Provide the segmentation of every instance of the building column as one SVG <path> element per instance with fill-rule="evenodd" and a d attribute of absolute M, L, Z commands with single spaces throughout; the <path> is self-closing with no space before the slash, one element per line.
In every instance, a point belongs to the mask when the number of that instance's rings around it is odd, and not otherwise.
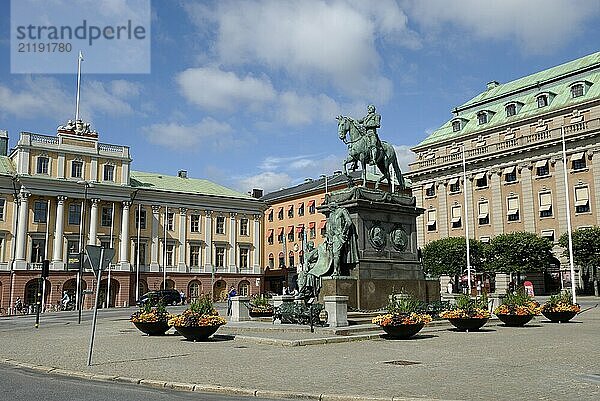
<path fill-rule="evenodd" d="M 532 179 L 532 170 L 533 166 L 530 162 L 520 166 L 519 166 L 522 183 L 521 182 L 523 198 L 523 214 L 521 218 L 524 223 L 524 228 L 526 232 L 536 233 L 536 223 L 539 217 L 535 215 L 535 207 L 534 209 L 535 200 L 533 192 Z"/>
<path fill-rule="evenodd" d="M 492 194 L 491 201 L 492 203 L 492 207 L 489 213 L 491 217 L 494 236 L 499 235 L 503 233 L 503 218 L 504 214 L 502 204 L 502 196 L 500 183 L 500 179 L 501 171 L 492 171 L 490 175 L 489 174 L 490 179 Z"/>
<path fill-rule="evenodd" d="M 159 215 L 161 207 L 157 205 L 152 205 L 152 212 L 151 235 L 151 254 L 150 271 L 159 271 L 158 255 L 159 243 Z"/>
<path fill-rule="evenodd" d="M 567 222 L 566 199 L 567 194 L 565 192 L 565 179 L 563 171 L 563 161 L 562 156 L 558 156 L 555 158 L 551 159 L 551 163 L 554 164 L 555 170 L 554 176 L 555 182 L 555 189 L 556 209 L 555 209 L 558 226 L 558 232 L 556 238 L 560 237 L 560 233 L 564 233 L 567 232 Z M 569 183 L 569 191 L 571 191 L 572 183 Z M 569 174 L 569 170 L 567 167 L 567 174 Z M 572 201 L 570 205 L 574 205 Z"/>
<path fill-rule="evenodd" d="M 123 201 L 122 204 L 122 210 L 121 233 L 119 258 L 119 262 L 123 268 L 128 269 L 130 265 L 128 260 L 129 230 L 129 214 L 131 203 L 130 201 Z"/>
<path fill-rule="evenodd" d="M 600 193 L 600 149 L 595 149 L 588 152 L 592 158 L 593 177 L 594 187 L 590 189 L 590 194 L 596 194 Z M 593 212 L 596 216 L 597 225 L 600 225 L 600 196 L 594 196 L 595 202 L 595 208 Z"/>
<path fill-rule="evenodd" d="M 16 268 L 20 266 L 22 267 L 26 267 L 25 253 L 26 243 L 26 235 L 28 224 L 28 199 L 31 193 L 27 192 L 22 188 L 19 197 L 20 204 L 19 207 L 19 218 L 17 230 L 16 245 L 15 258 Z"/>
<path fill-rule="evenodd" d="M 229 259 L 229 272 L 234 273 L 237 271 L 237 262 L 236 257 L 237 251 L 236 253 L 237 243 L 236 238 L 237 234 L 236 229 L 236 219 L 237 213 L 232 212 L 230 215 L 229 245 L 230 244 L 228 259 Z"/>
<path fill-rule="evenodd" d="M 90 229 L 88 243 L 90 245 L 97 245 L 97 234 L 98 212 L 98 204 L 101 199 L 91 199 L 90 225 Z"/>
<path fill-rule="evenodd" d="M 474 216 L 479 211 L 475 211 L 475 207 L 473 197 L 473 174 L 468 174 L 466 181 L 463 185 L 463 188 L 466 192 L 466 204 L 463 210 L 465 215 L 465 224 L 468 224 L 469 230 L 469 238 L 476 238 L 476 234 L 475 232 L 476 228 Z"/>
<path fill-rule="evenodd" d="M 253 240 L 253 262 L 252 264 L 254 273 L 259 274 L 261 271 L 260 260 L 261 254 L 260 256 L 261 250 L 261 230 L 260 223 L 261 217 L 258 213 L 254 215 Z"/>
<path fill-rule="evenodd" d="M 53 250 L 53 254 L 52 261 L 56 268 L 63 263 L 62 259 L 64 228 L 64 203 L 67 198 L 66 196 L 57 196 L 56 220 L 54 238 Z"/>
<path fill-rule="evenodd" d="M 438 233 L 440 234 L 440 238 L 444 238 L 449 236 L 448 213 L 447 197 L 446 188 L 447 182 L 441 182 L 438 187 L 438 196 L 439 206 L 437 216 L 438 222 Z"/>
<path fill-rule="evenodd" d="M 204 272 L 211 272 L 213 263 L 212 260 L 212 211 L 205 211 L 205 222 L 204 226 L 205 230 L 205 249 L 204 256 L 205 254 L 204 268 Z"/>
<path fill-rule="evenodd" d="M 181 206 L 180 211 L 179 238 L 179 258 L 178 269 L 181 273 L 186 271 L 186 245 L 187 223 L 186 225 L 187 219 L 187 208 Z"/>

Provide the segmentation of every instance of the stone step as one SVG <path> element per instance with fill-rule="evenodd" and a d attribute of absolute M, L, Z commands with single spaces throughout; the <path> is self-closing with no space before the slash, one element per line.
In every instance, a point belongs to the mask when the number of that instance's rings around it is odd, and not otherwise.
<path fill-rule="evenodd" d="M 369 323 L 367 324 L 359 324 L 342 327 L 334 328 L 330 328 L 331 332 L 336 335 L 347 336 L 365 334 L 376 334 L 378 333 L 383 334 L 384 332 L 379 326 Z"/>

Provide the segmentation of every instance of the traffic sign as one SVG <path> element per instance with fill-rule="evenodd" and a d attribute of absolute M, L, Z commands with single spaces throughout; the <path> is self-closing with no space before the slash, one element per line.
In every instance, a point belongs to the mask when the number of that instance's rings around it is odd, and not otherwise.
<path fill-rule="evenodd" d="M 105 270 L 112 260 L 115 254 L 115 248 L 104 248 L 100 246 L 92 245 L 86 245 L 85 250 L 85 256 L 86 256 L 84 264 L 86 267 L 90 267 L 96 274 L 100 269 Z"/>

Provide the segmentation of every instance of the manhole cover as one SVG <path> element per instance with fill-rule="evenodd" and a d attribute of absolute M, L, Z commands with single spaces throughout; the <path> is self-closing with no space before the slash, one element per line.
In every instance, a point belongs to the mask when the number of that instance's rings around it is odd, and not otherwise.
<path fill-rule="evenodd" d="M 388 361 L 384 362 L 385 364 L 398 365 L 402 366 L 411 365 L 420 364 L 420 362 L 409 361 L 401 360 L 397 360 L 395 361 Z"/>

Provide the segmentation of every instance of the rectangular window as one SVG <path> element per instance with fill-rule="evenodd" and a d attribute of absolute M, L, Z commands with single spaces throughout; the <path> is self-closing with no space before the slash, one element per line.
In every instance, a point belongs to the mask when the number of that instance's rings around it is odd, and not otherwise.
<path fill-rule="evenodd" d="M 39 223 L 46 223 L 47 217 L 47 202 L 42 200 L 39 200 L 34 202 L 34 222 Z"/>
<path fill-rule="evenodd" d="M 284 235 L 284 228 L 282 227 L 281 226 L 278 230 L 278 243 L 283 243 L 285 238 Z"/>
<path fill-rule="evenodd" d="M 273 229 L 269 229 L 267 238 L 269 246 L 270 244 L 271 246 L 274 242 L 274 231 Z"/>
<path fill-rule="evenodd" d="M 304 226 L 305 225 L 301 224 L 297 227 L 296 232 L 297 230 L 297 237 L 298 241 L 302 241 L 303 239 L 304 230 Z"/>
<path fill-rule="evenodd" d="M 292 205 L 290 205 L 288 209 L 288 213 L 287 214 L 288 218 L 293 218 L 294 216 L 294 206 Z"/>
<path fill-rule="evenodd" d="M 247 269 L 248 267 L 248 261 L 249 249 L 247 248 L 240 248 L 239 259 L 239 268 L 242 269 Z"/>
<path fill-rule="evenodd" d="M 549 171 L 548 162 L 547 160 L 541 160 L 536 162 L 535 166 L 536 170 L 536 175 L 539 176 L 544 176 L 549 175 Z"/>
<path fill-rule="evenodd" d="M 293 242 L 294 240 L 294 226 L 289 226 L 288 229 L 287 234 L 287 238 L 288 242 Z"/>
<path fill-rule="evenodd" d="M 519 219 L 519 200 L 517 197 L 507 198 L 507 211 L 508 221 L 518 221 Z"/>
<path fill-rule="evenodd" d="M 174 266 L 174 245 L 172 244 L 167 244 L 166 249 L 166 266 Z"/>
<path fill-rule="evenodd" d="M 313 225 L 309 227 L 309 238 L 311 239 L 315 239 L 316 237 L 316 228 L 314 224 Z"/>
<path fill-rule="evenodd" d="M 576 84 L 578 85 L 573 85 L 571 88 L 571 92 L 572 98 L 583 96 L 584 92 L 583 84 Z"/>
<path fill-rule="evenodd" d="M 280 207 L 278 211 L 278 220 L 282 220 L 284 216 L 283 215 L 283 207 Z"/>
<path fill-rule="evenodd" d="M 144 243 L 140 243 L 139 250 L 139 265 L 143 267 L 146 263 L 146 244 Z M 138 249 L 137 244 L 134 244 L 134 252 L 132 256 L 134 262 L 137 266 L 138 256 Z"/>
<path fill-rule="evenodd" d="M 514 104 L 510 104 L 505 107 L 506 112 L 506 117 L 510 117 L 516 115 L 516 105 Z"/>
<path fill-rule="evenodd" d="M 485 202 L 480 202 L 478 205 L 478 217 L 479 225 L 485 225 L 489 224 L 489 204 L 486 200 Z"/>
<path fill-rule="evenodd" d="M 68 224 L 71 225 L 79 225 L 81 220 L 81 204 L 77 203 L 73 203 L 69 205 L 68 218 Z"/>
<path fill-rule="evenodd" d="M 223 216 L 218 216 L 216 220 L 216 234 L 225 234 L 225 217 Z"/>
<path fill-rule="evenodd" d="M 514 166 L 503 169 L 503 174 L 505 178 L 505 183 L 516 182 L 517 180 L 516 170 L 515 166 Z"/>
<path fill-rule="evenodd" d="M 484 188 L 488 186 L 487 177 L 486 173 L 484 172 L 480 173 L 479 173 L 474 176 L 475 184 L 477 188 Z"/>
<path fill-rule="evenodd" d="M 537 97 L 537 105 L 539 109 L 548 105 L 548 100 L 547 95 L 542 95 Z"/>
<path fill-rule="evenodd" d="M 451 207 L 451 220 L 452 228 L 459 228 L 462 226 L 461 219 L 461 209 L 462 209 L 460 205 L 456 205 Z"/>
<path fill-rule="evenodd" d="M 49 161 L 48 157 L 43 156 L 39 156 L 37 159 L 37 171 L 36 169 L 37 174 L 48 174 L 48 169 Z"/>
<path fill-rule="evenodd" d="M 5 199 L 1 198 L 0 199 L 0 220 L 4 220 L 5 216 L 5 203 L 6 203 Z"/>
<path fill-rule="evenodd" d="M 167 230 L 169 231 L 173 231 L 174 229 L 174 213 L 170 212 L 168 212 L 167 215 Z"/>
<path fill-rule="evenodd" d="M 215 257 L 215 265 L 217 268 L 221 267 L 221 268 L 225 266 L 225 248 L 220 246 L 216 246 Z"/>
<path fill-rule="evenodd" d="M 430 183 L 425 186 L 425 194 L 427 197 L 431 197 L 435 196 L 435 183 Z"/>
<path fill-rule="evenodd" d="M 101 226 L 106 227 L 111 227 L 112 223 L 112 207 L 103 207 L 101 213 Z"/>
<path fill-rule="evenodd" d="M 543 230 L 541 233 L 541 237 L 547 239 L 551 242 L 554 243 L 555 239 L 554 232 L 554 230 Z"/>
<path fill-rule="evenodd" d="M 298 206 L 298 216 L 304 216 L 304 203 L 300 203 Z"/>
<path fill-rule="evenodd" d="M 33 263 L 42 263 L 44 257 L 46 245 L 45 246 L 46 243 L 44 239 L 32 239 L 32 245 L 30 262 Z"/>
<path fill-rule="evenodd" d="M 247 236 L 249 235 L 248 230 L 248 219 L 244 218 L 243 217 L 240 221 L 240 235 L 243 236 Z"/>
<path fill-rule="evenodd" d="M 316 210 L 315 205 L 315 200 L 311 200 L 309 203 L 309 214 L 315 214 Z"/>
<path fill-rule="evenodd" d="M 104 181 L 108 181 L 113 182 L 114 180 L 114 174 L 115 166 L 113 165 L 104 165 Z"/>
<path fill-rule="evenodd" d="M 146 210 L 143 208 L 139 208 L 141 209 L 136 208 L 134 214 L 135 212 L 135 224 L 136 230 L 138 227 L 138 223 L 140 228 L 141 229 L 146 229 Z"/>
<path fill-rule="evenodd" d="M 82 178 L 83 176 L 83 162 L 81 161 L 72 161 L 71 166 L 71 177 L 74 178 Z"/>
<path fill-rule="evenodd" d="M 436 231 L 436 210 L 428 210 L 427 213 L 427 231 Z"/>
<path fill-rule="evenodd" d="M 457 178 L 452 178 L 454 179 L 450 179 L 448 183 L 449 188 L 449 192 L 459 192 L 460 190 L 460 186 L 459 179 Z"/>
<path fill-rule="evenodd" d="M 293 252 L 290 252 L 288 256 L 289 260 L 289 265 L 287 266 L 292 267 L 295 265 L 294 254 Z"/>
<path fill-rule="evenodd" d="M 570 159 L 572 163 L 572 169 L 574 170 L 578 170 L 585 169 L 586 167 L 585 155 L 584 152 L 578 152 L 580 153 L 573 154 Z"/>
<path fill-rule="evenodd" d="M 553 213 L 552 210 L 552 197 L 550 192 L 546 192 L 544 193 L 540 193 L 539 196 L 539 203 L 540 217 L 551 217 Z"/>
<path fill-rule="evenodd" d="M 190 217 L 190 222 L 191 220 L 190 227 L 190 231 L 193 232 L 199 232 L 200 230 L 200 216 L 195 214 L 192 214 Z"/>
<path fill-rule="evenodd" d="M 196 245 L 191 245 L 190 248 L 190 266 L 195 267 L 199 267 L 200 263 L 200 246 Z"/>
<path fill-rule="evenodd" d="M 586 213 L 590 211 L 589 200 L 589 194 L 588 187 L 580 187 L 575 189 L 575 205 L 576 213 Z"/>
<path fill-rule="evenodd" d="M 274 210 L 272 209 L 271 209 L 268 214 L 268 221 L 271 222 L 273 221 Z"/>

